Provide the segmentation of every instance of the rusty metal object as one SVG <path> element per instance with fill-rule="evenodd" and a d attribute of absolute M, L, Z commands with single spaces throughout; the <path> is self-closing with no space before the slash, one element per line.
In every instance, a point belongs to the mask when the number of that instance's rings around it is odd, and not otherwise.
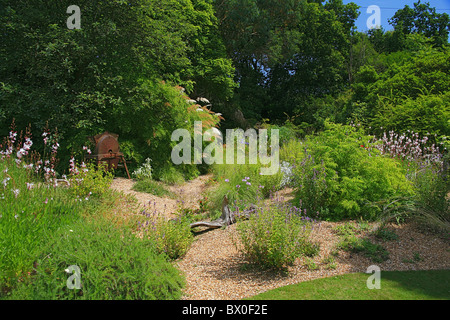
<path fill-rule="evenodd" d="M 87 159 L 95 159 L 97 166 L 102 162 L 108 164 L 108 170 L 115 169 L 119 168 L 119 163 L 125 167 L 129 180 L 130 176 L 123 153 L 120 150 L 118 140 L 118 135 L 107 131 L 103 133 L 88 138 L 95 144 L 95 148 L 92 154 L 84 156 Z"/>

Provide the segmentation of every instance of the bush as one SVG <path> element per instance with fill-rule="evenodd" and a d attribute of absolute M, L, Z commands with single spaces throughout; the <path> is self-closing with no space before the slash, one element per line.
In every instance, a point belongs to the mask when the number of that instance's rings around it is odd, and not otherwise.
<path fill-rule="evenodd" d="M 97 169 L 94 163 L 87 163 L 89 164 L 81 163 L 79 168 L 74 165 L 74 159 L 72 158 L 70 162 L 70 169 L 71 173 L 68 178 L 68 181 L 71 187 L 70 189 L 72 193 L 80 199 L 87 198 L 87 199 L 91 196 L 100 197 L 108 190 L 113 178 L 113 173 L 107 170 L 107 165 L 100 163 Z"/>
<path fill-rule="evenodd" d="M 164 256 L 155 254 L 153 243 L 145 239 L 140 239 L 128 230 L 124 228 L 119 229 L 113 226 L 110 221 L 97 219 L 89 222 L 81 220 L 71 226 L 61 227 L 58 232 L 54 234 L 39 259 L 33 275 L 28 279 L 20 284 L 11 297 L 15 299 L 63 300 L 68 299 L 94 300 L 125 299 L 149 299 L 164 300 L 179 299 L 184 281 L 175 267 L 165 260 Z M 81 284 L 81 289 L 68 289 L 67 282 L 69 275 L 65 272 L 72 264 L 80 268 Z"/>
<path fill-rule="evenodd" d="M 208 197 L 211 201 L 210 202 L 214 207 L 210 208 L 213 211 L 220 209 L 224 195 L 227 195 L 229 202 L 239 206 L 242 210 L 246 205 L 257 202 L 259 198 L 268 197 L 274 191 L 279 190 L 281 181 L 283 174 L 279 171 L 273 175 L 260 175 L 261 164 L 239 164 L 235 165 L 225 164 L 213 164 L 213 171 L 218 183 L 217 187 L 212 189 Z"/>
<path fill-rule="evenodd" d="M 371 122 L 372 127 L 377 128 L 382 128 L 388 130 L 413 130 L 418 132 L 423 135 L 428 134 L 435 135 L 450 135 L 450 124 L 448 120 L 450 117 L 450 112 L 448 106 L 450 103 L 450 92 L 433 95 L 421 95 L 416 98 L 407 98 L 401 101 L 391 101 L 386 97 L 381 97 L 378 110 Z"/>
<path fill-rule="evenodd" d="M 159 254 L 165 254 L 170 259 L 175 260 L 185 255 L 193 242 L 193 237 L 189 222 L 184 216 L 174 220 L 168 220 L 165 216 L 161 215 L 156 212 L 150 212 L 150 209 L 146 209 L 141 213 L 145 216 L 145 220 L 143 223 L 139 223 L 139 229 L 143 234 L 144 237 L 149 239 L 154 243 L 156 250 Z"/>
<path fill-rule="evenodd" d="M 149 158 L 147 158 L 140 168 L 136 169 L 138 170 L 133 171 L 132 176 L 136 178 L 138 180 L 150 179 L 152 178 L 152 174 L 151 159 Z"/>
<path fill-rule="evenodd" d="M 361 222 L 359 226 L 356 226 L 351 223 L 346 223 L 346 224 L 333 228 L 333 231 L 338 234 L 340 239 L 335 248 L 346 251 L 358 253 L 361 253 L 375 262 L 382 262 L 389 259 L 389 252 L 382 246 L 378 244 L 375 244 L 366 238 L 359 237 L 356 235 L 365 229 L 367 229 Z M 378 235 L 385 235 L 387 234 L 382 232 Z M 380 229 L 376 231 L 379 232 Z"/>
<path fill-rule="evenodd" d="M 375 262 L 380 263 L 389 259 L 389 252 L 382 246 L 378 244 L 374 244 L 374 243 L 367 239 L 359 238 L 354 235 L 350 235 L 345 237 L 341 239 L 337 246 L 339 249 L 356 253 L 361 253 Z"/>
<path fill-rule="evenodd" d="M 374 202 L 395 197 L 413 194 L 413 188 L 405 177 L 406 171 L 395 160 L 381 155 L 371 142 L 373 138 L 364 134 L 363 130 L 354 126 L 326 123 L 326 130 L 315 136 L 308 136 L 304 142 L 297 142 L 297 148 L 304 152 L 292 153 L 301 156 L 294 161 L 294 172 L 296 184 L 296 201 L 301 201 L 310 214 L 320 214 L 322 218 L 328 220 L 351 219 L 362 217 L 366 219 L 375 219 L 380 210 L 370 204 Z M 290 144 L 290 148 L 296 145 Z"/>
<path fill-rule="evenodd" d="M 237 227 L 238 239 L 234 239 L 235 246 L 240 250 L 246 259 L 250 262 L 266 268 L 282 269 L 294 263 L 295 259 L 303 255 L 310 256 L 317 254 L 318 250 L 318 246 L 312 243 L 308 238 L 313 227 L 313 223 L 310 218 L 301 215 L 301 208 L 297 208 L 283 203 L 277 203 L 270 206 L 266 206 L 258 209 L 251 215 L 248 221 L 239 221 Z"/>

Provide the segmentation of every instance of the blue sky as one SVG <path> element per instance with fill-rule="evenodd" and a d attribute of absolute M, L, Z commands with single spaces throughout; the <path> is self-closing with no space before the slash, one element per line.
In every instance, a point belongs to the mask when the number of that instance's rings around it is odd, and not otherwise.
<path fill-rule="evenodd" d="M 392 17 L 398 9 L 402 9 L 406 5 L 414 8 L 414 3 L 418 1 L 416 0 L 351 0 L 343 0 L 344 4 L 351 2 L 353 2 L 360 6 L 360 11 L 361 13 L 356 23 L 358 30 L 363 32 L 368 30 L 366 23 L 368 18 L 373 14 L 371 13 L 367 13 L 367 8 L 371 5 L 376 5 L 380 7 L 381 17 L 381 25 L 384 30 L 393 30 L 392 26 L 388 23 L 388 19 Z M 436 13 L 446 13 L 450 15 L 450 0 L 422 0 L 421 3 L 430 3 L 430 6 L 436 8 Z"/>

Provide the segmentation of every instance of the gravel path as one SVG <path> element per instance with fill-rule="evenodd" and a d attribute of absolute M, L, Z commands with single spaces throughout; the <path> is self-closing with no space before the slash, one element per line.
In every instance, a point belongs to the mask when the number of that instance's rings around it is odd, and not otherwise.
<path fill-rule="evenodd" d="M 118 177 L 113 179 L 111 186 L 112 189 L 134 196 L 138 201 L 140 209 L 146 206 L 150 206 L 158 212 L 166 215 L 171 218 L 176 216 L 173 213 L 177 211 L 181 206 L 192 208 L 198 208 L 198 202 L 202 197 L 203 192 L 206 190 L 206 183 L 213 175 L 203 175 L 177 186 L 168 186 L 168 189 L 172 192 L 177 195 L 177 199 L 174 199 L 166 197 L 160 197 L 147 193 L 135 191 L 131 189 L 135 182 L 135 180 Z"/>
<path fill-rule="evenodd" d="M 321 222 L 314 230 L 311 236 L 312 240 L 320 243 L 320 253 L 313 259 L 318 268 L 310 271 L 305 265 L 305 259 L 297 259 L 294 265 L 289 268 L 287 273 L 278 273 L 270 271 L 261 271 L 249 266 L 233 245 L 232 236 L 236 236 L 236 229 L 234 224 L 224 229 L 218 229 L 207 231 L 196 236 L 193 245 L 184 257 L 175 262 L 179 269 L 184 273 L 187 283 L 183 298 L 199 300 L 203 299 L 216 300 L 229 299 L 233 300 L 245 298 L 275 288 L 304 281 L 354 272 L 366 272 L 367 268 L 374 264 L 380 267 L 381 271 L 398 270 L 450 269 L 450 245 L 448 240 L 441 239 L 431 234 L 421 232 L 414 224 L 388 225 L 388 229 L 393 231 L 399 236 L 398 240 L 383 241 L 372 237 L 373 242 L 382 244 L 389 253 L 389 260 L 381 263 L 375 263 L 360 254 L 352 254 L 341 251 L 334 259 L 334 269 L 324 261 L 334 249 L 339 237 L 331 230 L 336 226 L 344 223 Z M 125 179 L 115 179 L 112 188 L 133 194 L 143 205 L 152 200 L 160 209 L 166 211 L 170 217 L 170 211 L 177 208 L 177 202 L 173 199 L 162 198 L 137 192 L 131 190 L 132 181 Z M 205 190 L 205 183 L 210 176 L 203 176 L 173 189 L 187 205 L 195 206 Z M 281 195 L 290 200 L 289 190 L 284 190 Z M 371 227 L 376 227 L 372 222 Z"/>

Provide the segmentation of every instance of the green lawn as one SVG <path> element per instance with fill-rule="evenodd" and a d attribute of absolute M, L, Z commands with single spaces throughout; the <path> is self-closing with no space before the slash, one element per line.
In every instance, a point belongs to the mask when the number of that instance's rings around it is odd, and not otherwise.
<path fill-rule="evenodd" d="M 381 289 L 368 289 L 366 283 L 367 279 L 372 274 L 356 273 L 318 279 L 278 288 L 249 298 L 257 300 L 450 300 L 450 270 L 430 270 L 426 271 L 381 271 Z"/>

